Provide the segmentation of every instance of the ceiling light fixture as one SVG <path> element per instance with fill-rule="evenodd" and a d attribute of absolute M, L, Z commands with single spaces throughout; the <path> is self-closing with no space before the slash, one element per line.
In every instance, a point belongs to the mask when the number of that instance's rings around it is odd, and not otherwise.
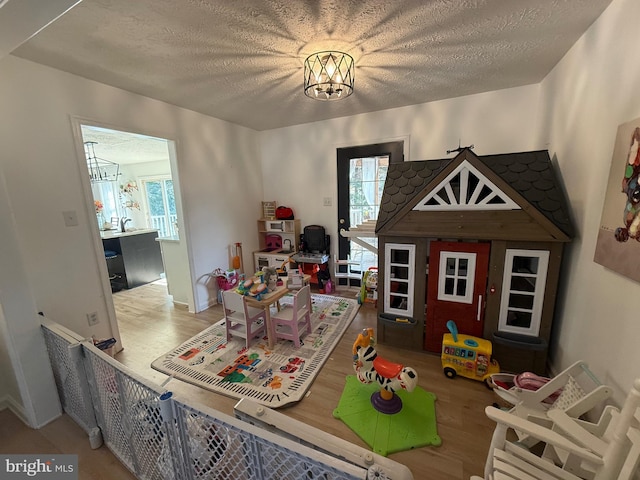
<path fill-rule="evenodd" d="M 345 98 L 352 94 L 354 89 L 354 59 L 348 54 L 336 51 L 322 51 L 311 55 L 304 61 L 304 92 L 308 97 L 320 100 L 336 100 Z"/>
<path fill-rule="evenodd" d="M 86 159 L 91 183 L 111 182 L 116 181 L 119 174 L 119 165 L 116 163 L 96 157 L 94 149 L 94 145 L 98 142 L 87 141 L 89 142 L 84 142 Z"/>

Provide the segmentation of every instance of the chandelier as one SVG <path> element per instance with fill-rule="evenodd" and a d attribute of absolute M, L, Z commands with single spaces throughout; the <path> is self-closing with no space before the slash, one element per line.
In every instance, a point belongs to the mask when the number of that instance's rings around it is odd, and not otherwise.
<path fill-rule="evenodd" d="M 87 141 L 89 142 L 84 142 L 86 159 L 91 183 L 111 182 L 116 181 L 119 174 L 119 165 L 116 163 L 96 157 L 94 149 L 94 145 L 98 142 Z"/>
<path fill-rule="evenodd" d="M 336 100 L 347 97 L 353 93 L 354 85 L 354 59 L 348 54 L 336 51 L 322 51 L 311 55 L 304 61 L 304 92 L 308 97 L 320 100 Z"/>

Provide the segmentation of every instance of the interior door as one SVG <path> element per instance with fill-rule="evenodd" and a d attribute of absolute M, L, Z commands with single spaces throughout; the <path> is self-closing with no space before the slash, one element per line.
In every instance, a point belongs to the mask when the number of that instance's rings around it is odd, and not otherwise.
<path fill-rule="evenodd" d="M 446 325 L 448 320 L 455 320 L 459 333 L 482 337 L 483 333 L 485 300 L 489 260 L 490 243 L 443 242 L 432 241 L 430 249 L 429 270 L 427 285 L 427 298 L 425 340 L 424 345 L 426 350 L 440 353 L 443 335 L 448 332 Z"/>
<path fill-rule="evenodd" d="M 386 177 L 386 166 L 391 163 L 398 163 L 403 161 L 403 141 L 399 141 L 343 148 L 337 148 L 338 231 L 342 229 L 348 230 L 352 224 L 357 225 L 366 220 L 376 220 L 379 209 L 379 202 Z M 374 254 L 363 249 L 346 238 L 338 234 L 337 245 L 338 259 L 358 261 L 362 260 L 365 269 L 369 266 L 367 262 Z M 377 257 L 375 263 L 377 267 Z"/>

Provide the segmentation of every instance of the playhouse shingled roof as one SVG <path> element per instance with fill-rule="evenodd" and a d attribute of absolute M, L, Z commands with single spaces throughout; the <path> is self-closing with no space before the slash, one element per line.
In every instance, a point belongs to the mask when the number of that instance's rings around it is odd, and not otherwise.
<path fill-rule="evenodd" d="M 570 238 L 575 234 L 569 212 L 569 207 L 562 184 L 556 173 L 547 150 L 493 155 L 478 156 L 468 149 L 464 149 L 456 157 L 449 159 L 414 161 L 395 163 L 389 165 L 376 226 L 377 233 L 410 203 L 414 205 L 427 193 L 439 184 L 434 181 L 439 174 L 454 162 L 459 163 L 470 153 L 493 172 L 499 179 L 512 188 L 559 229 Z"/>

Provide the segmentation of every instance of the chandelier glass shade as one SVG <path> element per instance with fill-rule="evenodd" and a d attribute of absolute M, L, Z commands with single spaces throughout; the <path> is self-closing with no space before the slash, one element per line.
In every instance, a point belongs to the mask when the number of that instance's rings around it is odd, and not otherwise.
<path fill-rule="evenodd" d="M 119 165 L 116 163 L 96 157 L 94 149 L 94 145 L 98 143 L 90 141 L 88 142 L 84 142 L 86 159 L 91 183 L 114 182 L 117 180 L 119 173 Z"/>
<path fill-rule="evenodd" d="M 348 54 L 336 51 L 322 51 L 311 55 L 304 61 L 304 92 L 308 97 L 320 100 L 336 100 L 345 98 L 352 94 L 354 89 L 354 59 Z"/>

